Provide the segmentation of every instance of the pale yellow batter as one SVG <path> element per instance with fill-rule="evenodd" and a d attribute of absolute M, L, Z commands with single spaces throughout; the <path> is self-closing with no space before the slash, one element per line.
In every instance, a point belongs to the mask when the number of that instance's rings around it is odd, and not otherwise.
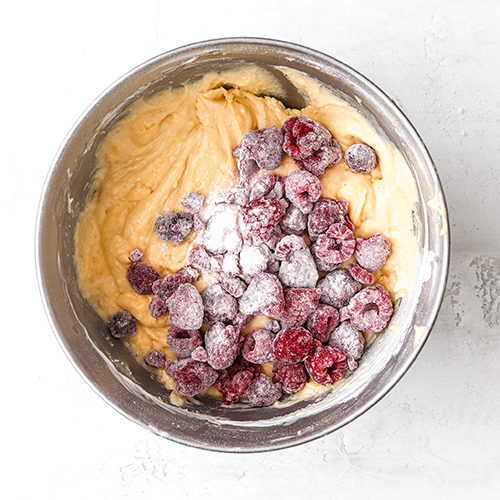
<path fill-rule="evenodd" d="M 344 152 L 352 143 L 365 142 L 375 149 L 379 158 L 379 167 L 369 174 L 356 174 L 349 170 L 343 161 L 328 170 L 322 180 L 324 197 L 348 200 L 350 218 L 357 228 L 355 237 L 369 237 L 380 231 L 392 242 L 393 252 L 384 267 L 375 277 L 397 299 L 407 291 L 415 277 L 417 262 L 417 240 L 412 231 L 412 210 L 417 199 L 416 186 L 408 167 L 399 152 L 348 104 L 334 96 L 318 82 L 292 70 L 283 69 L 299 88 L 310 97 L 310 105 L 301 111 L 286 109 L 279 100 L 257 96 L 274 88 L 272 77 L 259 69 L 246 67 L 225 74 L 211 73 L 199 81 L 180 88 L 170 89 L 134 103 L 126 117 L 116 124 L 103 140 L 96 153 L 97 167 L 95 194 L 80 217 L 75 236 L 76 249 L 75 258 L 81 292 L 106 322 L 119 309 L 130 311 L 138 320 L 138 334 L 124 341 L 141 359 L 151 349 L 163 349 L 169 359 L 176 359 L 165 342 L 169 315 L 154 320 L 147 310 L 151 297 L 137 294 L 131 289 L 126 276 L 131 251 L 138 248 L 145 254 L 143 261 L 155 268 L 163 276 L 177 272 L 185 263 L 196 236 L 194 230 L 182 244 L 177 246 L 159 239 L 153 229 L 155 219 L 164 212 L 186 211 L 179 200 L 194 190 L 208 197 L 218 188 L 229 189 L 237 183 L 236 160 L 231 153 L 246 131 L 276 125 L 280 127 L 290 115 L 303 114 L 322 123 L 340 143 Z M 274 172 L 285 176 L 296 167 L 286 154 L 282 166 Z M 158 370 L 159 375 L 168 388 L 174 388 L 170 377 Z M 314 393 L 317 384 L 310 382 L 305 390 Z M 195 284 L 201 290 L 207 286 L 207 281 L 201 280 Z M 257 317 L 247 330 L 254 330 L 259 321 Z M 270 374 L 268 366 L 263 369 Z"/>

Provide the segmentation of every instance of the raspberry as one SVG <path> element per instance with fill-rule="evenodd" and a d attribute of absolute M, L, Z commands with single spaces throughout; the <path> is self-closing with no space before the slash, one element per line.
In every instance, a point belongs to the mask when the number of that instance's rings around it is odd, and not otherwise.
<path fill-rule="evenodd" d="M 241 350 L 242 356 L 250 362 L 257 364 L 266 364 L 275 361 L 272 347 L 274 339 L 274 335 L 269 330 L 263 329 L 259 329 L 247 334 L 244 339 Z"/>
<path fill-rule="evenodd" d="M 387 259 L 392 252 L 392 247 L 390 241 L 383 235 L 377 232 L 373 237 L 366 239 L 357 238 L 354 253 L 354 255 L 360 266 L 371 273 L 376 273 L 384 266 Z"/>
<path fill-rule="evenodd" d="M 160 274 L 153 268 L 140 261 L 135 261 L 129 268 L 127 272 L 127 278 L 130 285 L 134 291 L 140 294 L 147 295 L 153 293 L 152 286 L 155 281 L 161 279 Z"/>
<path fill-rule="evenodd" d="M 293 205 L 294 205 L 305 214 L 309 214 L 313 209 L 314 203 L 320 198 L 322 191 L 322 184 L 316 176 L 307 171 L 297 170 L 290 173 L 285 182 L 285 189 L 286 195 Z"/>
<path fill-rule="evenodd" d="M 247 286 L 240 278 L 228 276 L 221 274 L 219 277 L 221 287 L 228 293 L 233 297 L 238 298 L 242 296 L 246 290 Z"/>
<path fill-rule="evenodd" d="M 306 170 L 319 177 L 324 175 L 327 168 L 336 164 L 342 159 L 342 151 L 340 146 L 327 129 L 320 123 L 301 115 L 287 119 L 282 128 L 284 135 L 284 142 L 283 149 L 293 160 L 296 165 L 302 170 Z"/>
<path fill-rule="evenodd" d="M 289 235 L 281 239 L 276 246 L 275 253 L 274 255 L 276 259 L 281 260 L 290 260 L 295 252 L 302 250 L 308 249 L 307 245 L 303 239 L 299 236 L 295 235 Z"/>
<path fill-rule="evenodd" d="M 253 318 L 253 314 L 251 315 L 244 315 L 243 313 L 239 312 L 238 312 L 234 318 L 233 321 L 233 325 L 238 327 L 241 329 L 245 328 L 251 321 Z"/>
<path fill-rule="evenodd" d="M 136 262 L 140 260 L 141 260 L 144 255 L 144 253 L 139 249 L 135 249 L 130 253 L 129 257 L 132 262 Z"/>
<path fill-rule="evenodd" d="M 323 385 L 329 384 L 341 379 L 344 375 L 347 366 L 346 355 L 341 351 L 328 346 L 324 346 L 320 344 L 316 348 L 313 353 L 304 363 L 307 370 L 312 379 L 317 383 Z"/>
<path fill-rule="evenodd" d="M 164 351 L 151 349 L 146 355 L 144 359 L 147 365 L 157 368 L 162 369 L 166 366 L 165 365 L 166 359 Z"/>
<path fill-rule="evenodd" d="M 239 304 L 241 313 L 245 315 L 255 315 L 260 314 L 273 317 L 279 316 L 284 311 L 284 300 L 282 284 L 275 275 L 268 273 L 260 273 L 252 280 L 246 291 L 241 298 Z"/>
<path fill-rule="evenodd" d="M 177 275 L 182 276 L 187 276 L 191 279 L 191 283 L 192 283 L 198 280 L 201 274 L 198 270 L 191 266 L 187 265 L 183 267 L 178 271 Z M 154 288 L 154 283 L 153 286 Z"/>
<path fill-rule="evenodd" d="M 179 286 L 172 296 L 166 301 L 170 312 L 169 320 L 172 325 L 187 330 L 197 330 L 202 326 L 204 311 L 202 298 L 197 289 L 192 284 L 186 283 Z"/>
<path fill-rule="evenodd" d="M 307 215 L 297 208 L 295 205 L 291 204 L 287 210 L 280 223 L 281 228 L 285 234 L 301 236 L 305 230 L 307 226 Z"/>
<path fill-rule="evenodd" d="M 307 328 L 314 338 L 323 344 L 328 342 L 331 333 L 338 324 L 339 322 L 339 311 L 333 307 L 326 304 L 319 304 L 315 311 L 312 312 L 307 321 Z"/>
<path fill-rule="evenodd" d="M 364 350 L 365 342 L 364 336 L 362 334 L 356 327 L 354 327 L 350 321 L 343 321 L 331 334 L 327 345 L 345 352 L 346 356 L 351 357 L 355 360 L 359 359 L 362 355 Z"/>
<path fill-rule="evenodd" d="M 193 228 L 196 232 L 200 232 L 205 230 L 206 229 L 206 225 L 204 221 L 202 220 L 198 214 L 194 214 L 193 217 Z"/>
<path fill-rule="evenodd" d="M 307 330 L 301 327 L 295 327 L 291 328 L 286 328 L 280 331 L 274 340 L 273 347 L 274 355 L 277 361 L 281 361 L 289 363 L 294 363 L 302 361 L 308 357 L 312 352 L 315 346 L 313 337 L 311 335 Z"/>
<path fill-rule="evenodd" d="M 238 357 L 233 364 L 226 369 L 219 371 L 219 376 L 214 385 L 216 389 L 222 393 L 222 400 L 225 405 L 230 405 L 237 402 L 239 398 L 245 395 L 248 387 L 254 377 L 258 375 L 259 371 L 259 366 L 251 363 L 241 357 Z"/>
<path fill-rule="evenodd" d="M 389 322 L 393 312 L 393 307 L 389 293 L 383 286 L 377 284 L 365 288 L 351 298 L 347 306 L 341 310 L 341 320 L 350 319 L 353 326 L 364 332 L 377 333 L 383 330 Z"/>
<path fill-rule="evenodd" d="M 250 200 L 250 193 L 248 188 L 240 186 L 235 190 L 234 195 L 234 203 L 240 206 L 243 206 L 247 204 Z"/>
<path fill-rule="evenodd" d="M 242 219 L 249 233 L 253 238 L 255 244 L 260 244 L 265 242 L 271 234 L 274 228 L 280 221 L 283 215 L 284 211 L 279 202 L 275 199 L 259 198 L 245 205 L 241 210 Z"/>
<path fill-rule="evenodd" d="M 255 161 L 258 167 L 265 170 L 274 170 L 280 167 L 283 157 L 283 134 L 279 127 L 275 126 L 269 127 L 257 130 L 251 130 L 245 133 L 242 140 L 241 148 L 238 152 L 239 159 L 245 161 L 251 160 Z"/>
<path fill-rule="evenodd" d="M 197 214 L 202 210 L 205 196 L 194 191 L 180 200 L 181 204 L 189 210 L 193 214 Z"/>
<path fill-rule="evenodd" d="M 222 254 L 227 252 L 232 253 L 239 253 L 241 249 L 242 241 L 241 235 L 239 231 L 238 220 L 239 206 L 225 203 L 220 203 L 212 209 L 207 221 L 206 229 L 203 233 L 203 242 L 206 249 L 213 254 Z"/>
<path fill-rule="evenodd" d="M 108 327 L 112 336 L 116 338 L 128 337 L 133 336 L 137 333 L 137 321 L 131 313 L 127 311 L 118 311 L 109 319 L 108 323 Z"/>
<path fill-rule="evenodd" d="M 271 174 L 262 178 L 255 183 L 251 189 L 250 193 L 249 200 L 252 201 L 258 198 L 265 197 L 274 189 L 276 185 L 278 180 L 282 179 L 281 177 L 275 174 Z M 271 196 L 272 198 L 279 199 L 283 196 Z"/>
<path fill-rule="evenodd" d="M 374 279 L 373 275 L 364 269 L 356 263 L 349 263 L 348 266 L 348 270 L 352 277 L 358 281 L 363 284 L 370 285 L 374 283 Z"/>
<path fill-rule="evenodd" d="M 320 289 L 294 288 L 289 288 L 284 291 L 285 304 L 285 308 L 283 312 L 280 316 L 280 320 L 287 325 L 293 327 L 303 325 L 309 316 L 318 306 L 321 293 Z"/>
<path fill-rule="evenodd" d="M 246 186 L 249 180 L 259 169 L 256 161 L 250 158 L 248 153 L 243 149 L 240 144 L 233 149 L 232 154 L 238 159 L 237 166 L 239 174 L 240 183 L 244 186 Z"/>
<path fill-rule="evenodd" d="M 238 311 L 238 302 L 233 296 L 226 292 L 220 284 L 213 284 L 203 291 L 201 295 L 203 302 L 205 314 L 204 318 L 206 322 L 210 323 L 221 322 L 226 322 L 233 319 L 236 315 Z"/>
<path fill-rule="evenodd" d="M 354 251 L 356 243 L 352 232 L 343 224 L 338 223 L 330 226 L 327 232 L 318 236 L 315 246 L 316 255 L 328 263 L 335 264 L 340 264 L 350 258 Z"/>
<path fill-rule="evenodd" d="M 171 351 L 179 358 L 188 358 L 197 347 L 202 345 L 203 341 L 200 332 L 197 330 L 186 330 L 173 326 L 168 329 L 166 340 Z"/>
<path fill-rule="evenodd" d="M 240 255 L 240 263 L 242 274 L 243 274 L 249 277 L 253 277 L 266 270 L 271 256 L 271 250 L 265 245 L 261 245 L 257 246 L 243 246 Z"/>
<path fill-rule="evenodd" d="M 168 312 L 168 307 L 165 299 L 158 295 L 155 295 L 152 299 L 148 307 L 149 312 L 152 317 L 156 319 L 160 318 L 160 317 Z"/>
<path fill-rule="evenodd" d="M 247 395 L 251 406 L 257 407 L 264 406 L 269 406 L 273 404 L 281 397 L 282 393 L 281 384 L 272 382 L 270 377 L 262 373 L 261 373 L 252 380 L 247 389 L 246 394 Z"/>
<path fill-rule="evenodd" d="M 207 251 L 205 247 L 200 244 L 192 249 L 188 257 L 188 261 L 191 265 L 201 269 L 210 269 L 210 259 L 211 255 Z"/>
<path fill-rule="evenodd" d="M 270 249 L 275 250 L 278 244 L 285 235 L 283 234 L 279 225 L 278 224 L 273 230 L 270 236 L 265 243 L 266 246 Z M 269 258 L 272 259 L 272 256 Z"/>
<path fill-rule="evenodd" d="M 316 265 L 308 247 L 306 249 L 297 251 L 293 253 L 289 260 L 284 260 L 281 264 L 279 272 L 279 277 L 285 287 L 286 286 L 293 288 L 315 288 L 319 277 Z"/>
<path fill-rule="evenodd" d="M 192 282 L 192 276 L 188 271 L 183 273 L 171 274 L 162 279 L 157 280 L 153 283 L 152 288 L 153 293 L 157 295 L 166 300 L 176 291 L 181 284 L 190 283 Z"/>
<path fill-rule="evenodd" d="M 207 364 L 189 358 L 175 361 L 167 360 L 165 370 L 173 379 L 177 392 L 181 395 L 189 397 L 193 396 L 208 389 L 217 380 L 218 372 Z"/>
<path fill-rule="evenodd" d="M 217 370 L 221 370 L 227 368 L 232 365 L 239 353 L 241 343 L 243 339 L 240 333 L 240 329 L 234 326 L 227 326 L 220 322 L 216 322 L 207 331 L 205 335 L 205 348 L 207 352 L 207 363 Z"/>
<path fill-rule="evenodd" d="M 169 213 L 160 215 L 155 221 L 154 228 L 156 235 L 161 239 L 177 245 L 181 244 L 185 238 L 191 231 L 193 227 L 193 218 L 191 214 L 183 212 L 179 212 L 177 213 Z"/>
<path fill-rule="evenodd" d="M 328 263 L 324 260 L 318 257 L 316 253 L 316 247 L 314 244 L 310 247 L 310 251 L 313 257 L 316 266 L 318 271 L 326 272 L 330 272 L 338 268 L 339 266 L 338 264 L 334 263 Z"/>
<path fill-rule="evenodd" d="M 191 358 L 197 361 L 206 362 L 207 362 L 208 356 L 206 351 L 204 347 L 202 346 L 198 346 L 191 354 Z"/>
<path fill-rule="evenodd" d="M 375 169 L 378 161 L 376 152 L 369 146 L 365 144 L 360 143 L 349 146 L 345 153 L 345 161 L 348 167 L 354 172 L 364 174 L 368 173 Z"/>
<path fill-rule="evenodd" d="M 292 363 L 278 362 L 273 365 L 272 376 L 272 382 L 282 384 L 282 391 L 288 394 L 294 394 L 303 388 L 307 382 L 308 378 L 304 365 L 301 363 Z"/>
<path fill-rule="evenodd" d="M 223 257 L 222 272 L 229 276 L 233 276 L 241 273 L 241 268 L 239 264 L 239 257 L 237 254 L 227 253 Z"/>
<path fill-rule="evenodd" d="M 356 227 L 355 226 L 351 221 L 347 213 L 344 216 L 344 222 L 343 222 L 353 233 L 356 231 Z"/>
<path fill-rule="evenodd" d="M 318 286 L 321 291 L 321 302 L 332 306 L 337 309 L 340 309 L 348 304 L 350 300 L 355 294 L 361 290 L 362 285 L 351 277 L 347 270 L 343 269 L 338 269 L 333 271 L 319 281 Z"/>
<path fill-rule="evenodd" d="M 345 214 L 337 200 L 331 199 L 323 199 L 318 201 L 314 204 L 314 208 L 310 214 L 309 213 L 307 224 L 309 236 L 311 241 L 315 241 L 319 235 L 325 233 L 332 224 L 343 222 Z"/>

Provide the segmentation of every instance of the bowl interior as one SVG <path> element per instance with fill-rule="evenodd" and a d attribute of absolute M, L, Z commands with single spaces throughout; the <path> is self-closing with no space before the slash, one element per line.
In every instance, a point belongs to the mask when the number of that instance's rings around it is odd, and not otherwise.
<path fill-rule="evenodd" d="M 37 238 L 37 256 L 40 285 L 48 314 L 61 345 L 78 371 L 101 396 L 124 415 L 157 433 L 178 442 L 207 449 L 235 451 L 259 451 L 286 447 L 313 439 L 339 428 L 360 415 L 389 391 L 409 367 L 422 347 L 438 312 L 444 289 L 448 264 L 448 235 L 445 230 L 446 214 L 431 207 L 446 207 L 435 168 L 424 145 L 404 115 L 377 87 L 348 67 L 329 57 L 299 46 L 267 40 L 249 39 L 228 39 L 211 41 L 184 47 L 160 56 L 135 69 L 103 93 L 78 121 L 66 139 L 53 164 L 41 201 Z M 74 247 L 73 234 L 77 220 L 90 194 L 95 149 L 106 132 L 125 112 L 128 106 L 142 95 L 194 79 L 211 70 L 222 70 L 239 65 L 244 62 L 268 66 L 287 66 L 304 72 L 318 79 L 357 109 L 402 152 L 417 183 L 419 200 L 415 212 L 415 229 L 419 237 L 420 251 L 417 277 L 410 291 L 399 303 L 390 326 L 367 349 L 356 371 L 335 385 L 335 389 L 313 400 L 264 408 L 254 408 L 241 404 L 227 409 L 217 401 L 207 399 L 177 407 L 170 402 L 169 393 L 152 375 L 137 363 L 122 343 L 109 337 L 106 326 L 80 294 L 73 261 Z"/>

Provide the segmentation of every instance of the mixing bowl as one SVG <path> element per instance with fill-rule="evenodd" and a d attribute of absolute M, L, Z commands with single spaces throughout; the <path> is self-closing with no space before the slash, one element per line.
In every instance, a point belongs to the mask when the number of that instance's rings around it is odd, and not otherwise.
<path fill-rule="evenodd" d="M 357 72 L 331 57 L 301 46 L 270 40 L 242 38 L 214 40 L 186 46 L 163 54 L 139 66 L 111 86 L 88 108 L 69 133 L 51 167 L 40 203 L 36 241 L 38 278 L 48 317 L 63 349 L 74 366 L 94 390 L 120 413 L 157 434 L 177 442 L 205 449 L 240 452 L 272 450 L 303 443 L 338 429 L 350 422 L 376 403 L 401 379 L 421 350 L 435 321 L 444 292 L 448 266 L 449 240 L 445 201 L 435 167 L 423 142 L 408 120 L 393 102 L 377 87 Z M 95 168 L 94 159 L 95 150 L 103 136 L 135 100 L 163 88 L 195 79 L 210 70 L 223 70 L 246 62 L 261 65 L 274 71 L 284 86 L 284 100 L 293 105 L 301 99 L 276 68 L 282 66 L 297 69 L 317 79 L 358 110 L 399 149 L 408 164 L 417 184 L 418 203 L 415 209 L 415 228 L 419 243 L 419 259 L 417 275 L 412 287 L 399 303 L 389 328 L 370 345 L 356 370 L 320 397 L 277 406 L 254 408 L 242 403 L 228 408 L 213 398 L 178 406 L 171 403 L 168 390 L 137 362 L 121 342 L 110 338 L 106 325 L 82 297 L 78 288 L 73 258 L 75 225 L 88 197 Z"/>

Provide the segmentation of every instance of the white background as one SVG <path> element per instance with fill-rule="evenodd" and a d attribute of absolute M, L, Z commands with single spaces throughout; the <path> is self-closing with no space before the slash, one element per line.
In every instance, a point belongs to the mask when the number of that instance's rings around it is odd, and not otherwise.
<path fill-rule="evenodd" d="M 500 361 L 500 175 L 500 3 L 496 0 L 429 0 L 405 3 L 395 0 L 336 1 L 256 0 L 245 2 L 93 1 L 78 2 L 45 0 L 2 3 L 0 38 L 1 63 L 0 154 L 0 212 L 2 237 L 0 263 L 2 378 L 0 497 L 7 499 L 274 498 L 460 499 L 465 498 L 497 498 L 500 485 Z M 195 450 L 161 439 L 125 419 L 92 392 L 66 359 L 48 324 L 39 298 L 34 261 L 35 218 L 42 187 L 54 155 L 70 127 L 94 98 L 116 79 L 140 63 L 160 53 L 191 42 L 227 36 L 259 36 L 299 43 L 326 53 L 357 69 L 391 95 L 420 132 L 434 159 L 445 190 L 451 223 L 452 257 L 446 296 L 437 322 L 419 358 L 395 389 L 371 410 L 341 430 L 326 437 L 292 449 L 253 455 L 232 455 Z"/>

